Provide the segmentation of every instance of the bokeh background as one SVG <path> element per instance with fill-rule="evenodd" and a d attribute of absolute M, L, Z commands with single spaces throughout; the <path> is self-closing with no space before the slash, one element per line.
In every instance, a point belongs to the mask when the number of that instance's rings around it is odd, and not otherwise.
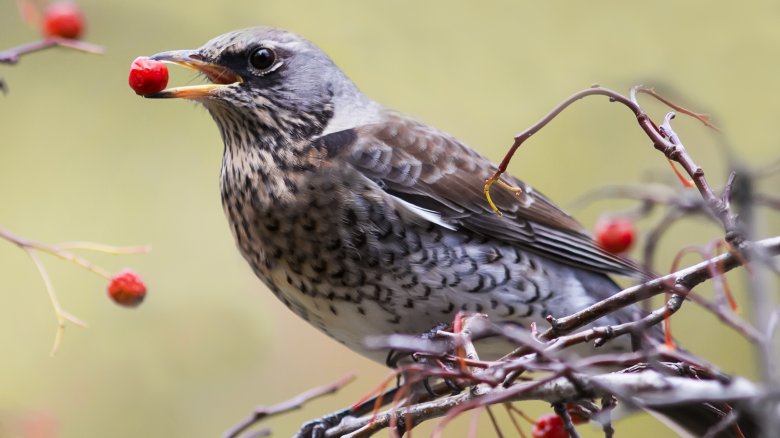
<path fill-rule="evenodd" d="M 350 404 L 387 374 L 385 369 L 354 354 L 303 323 L 273 298 L 248 269 L 235 249 L 219 203 L 218 174 L 222 144 L 207 112 L 189 102 L 143 100 L 126 87 L 128 66 L 136 56 L 196 46 L 223 32 L 260 23 L 298 31 L 322 46 L 365 92 L 387 105 L 412 114 L 457 136 L 499 161 L 515 133 L 531 124 L 567 95 L 595 83 L 623 90 L 636 83 L 660 83 L 672 87 L 684 101 L 716 115 L 737 155 L 756 167 L 780 156 L 780 3 L 773 1 L 734 2 L 514 1 L 459 2 L 450 0 L 376 2 L 350 1 L 243 0 L 219 2 L 135 0 L 131 2 L 80 0 L 89 21 L 86 40 L 108 47 L 104 57 L 58 49 L 27 56 L 17 66 L 0 66 L 11 93 L 0 97 L 0 226 L 42 242 L 86 240 L 119 245 L 150 244 L 154 251 L 144 256 L 89 256 L 113 272 L 130 265 L 142 274 L 150 287 L 147 301 L 137 310 L 120 309 L 105 297 L 105 280 L 49 256 L 45 260 L 64 308 L 89 322 L 89 330 L 68 327 L 58 355 L 48 357 L 56 325 L 42 282 L 28 257 L 15 246 L 0 240 L 0 437 L 215 437 L 257 405 L 275 403 L 353 370 L 360 378 L 338 395 L 309 404 L 304 410 L 268 422 L 279 436 L 289 436 L 302 421 Z M 674 179 L 664 159 L 650 146 L 626 110 L 599 98 L 579 103 L 523 147 L 511 170 L 566 206 L 590 189 L 609 184 Z M 755 357 L 748 346 L 709 315 L 688 304 L 675 320 L 675 334 L 687 347 L 733 372 L 756 377 Z M 695 123 L 680 118 L 676 127 L 715 185 L 724 183 L 725 159 L 712 135 Z M 661 243 L 661 270 L 681 246 L 705 243 L 718 236 L 717 227 L 693 221 L 675 227 Z M 0 49 L 35 40 L 39 34 L 22 22 L 12 1 L 0 3 Z M 662 437 L 671 433 L 648 417 L 634 416 L 617 424 L 622 436 Z M 590 228 L 601 213 L 631 204 L 600 203 L 575 213 Z M 172 71 L 174 86 L 197 81 L 190 72 Z M 542 404 L 525 403 L 520 406 L 533 416 L 551 410 Z M 448 428 L 448 436 L 466 436 L 465 421 Z M 778 219 L 768 214 L 765 234 L 778 230 Z M 481 418 L 482 435 L 489 436 L 486 418 Z M 596 429 L 582 425 L 581 432 L 596 436 Z M 734 276 L 734 288 L 741 293 L 741 277 Z M 764 186 L 776 192 L 777 179 Z M 648 104 L 660 116 L 664 109 Z"/>

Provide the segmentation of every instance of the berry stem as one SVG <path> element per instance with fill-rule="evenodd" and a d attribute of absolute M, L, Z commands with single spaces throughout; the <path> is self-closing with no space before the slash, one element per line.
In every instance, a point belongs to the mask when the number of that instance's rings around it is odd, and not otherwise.
<path fill-rule="evenodd" d="M 71 262 L 104 278 L 109 280 L 113 277 L 109 271 L 68 250 L 85 250 L 103 253 L 112 255 L 141 254 L 149 252 L 151 248 L 147 245 L 122 247 L 82 241 L 68 242 L 53 245 L 49 245 L 33 241 L 17 236 L 6 229 L 0 227 L 0 237 L 9 241 L 24 249 L 32 249 L 52 255 Z"/>
<path fill-rule="evenodd" d="M 49 275 L 43 264 L 35 253 L 31 247 L 23 247 L 24 251 L 29 255 L 38 270 L 43 281 L 57 320 L 57 329 L 50 355 L 54 356 L 61 342 L 67 322 L 70 322 L 85 329 L 88 325 L 83 321 L 64 310 L 60 304 Z"/>
<path fill-rule="evenodd" d="M 109 272 L 86 259 L 65 249 L 77 249 L 88 250 L 112 254 L 126 254 L 143 253 L 149 250 L 149 246 L 121 247 L 116 247 L 88 242 L 68 242 L 57 245 L 49 245 L 37 242 L 18 236 L 4 228 L 0 227 L 0 239 L 4 239 L 16 245 L 25 251 L 33 261 L 43 281 L 57 320 L 57 330 L 50 354 L 54 355 L 58 349 L 62 339 L 66 325 L 69 322 L 81 327 L 87 327 L 86 323 L 63 309 L 58 299 L 49 275 L 44 265 L 38 256 L 37 252 L 47 253 L 71 262 L 104 278 L 111 280 L 112 276 Z"/>
<path fill-rule="evenodd" d="M 108 271 L 84 258 L 69 251 L 62 250 L 56 245 L 52 246 L 22 238 L 1 227 L 0 228 L 0 238 L 3 238 L 26 250 L 35 250 L 53 255 L 62 259 L 76 264 L 106 279 L 110 280 L 112 276 Z M 101 246 L 97 244 L 90 244 L 94 251 Z"/>
<path fill-rule="evenodd" d="M 66 242 L 54 245 L 51 247 L 57 250 L 81 250 L 98 252 L 113 255 L 142 254 L 148 253 L 152 248 L 148 245 L 121 247 L 102 244 L 98 243 L 83 241 L 77 241 L 73 242 Z"/>

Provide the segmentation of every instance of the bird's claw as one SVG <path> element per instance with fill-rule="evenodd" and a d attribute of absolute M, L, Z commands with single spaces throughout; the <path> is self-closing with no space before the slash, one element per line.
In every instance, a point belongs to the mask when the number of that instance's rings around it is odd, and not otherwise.
<path fill-rule="evenodd" d="M 294 436 L 294 438 L 324 438 L 325 434 L 327 430 L 338 425 L 346 417 L 352 414 L 352 410 L 348 408 L 329 414 L 317 419 L 309 421 L 303 424 L 299 430 Z"/>

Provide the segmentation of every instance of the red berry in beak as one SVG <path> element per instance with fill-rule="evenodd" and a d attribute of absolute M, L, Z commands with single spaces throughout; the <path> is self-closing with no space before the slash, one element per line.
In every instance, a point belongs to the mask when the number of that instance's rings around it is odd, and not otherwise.
<path fill-rule="evenodd" d="M 131 88 L 139 95 L 145 96 L 157 93 L 163 90 L 167 85 L 169 76 L 167 66 L 161 62 L 152 60 L 147 57 L 140 57 L 135 59 L 131 65 L 128 81 Z"/>

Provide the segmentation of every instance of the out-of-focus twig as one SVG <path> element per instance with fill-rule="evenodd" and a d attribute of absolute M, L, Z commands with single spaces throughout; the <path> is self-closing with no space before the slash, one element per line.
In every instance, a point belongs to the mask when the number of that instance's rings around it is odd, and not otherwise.
<path fill-rule="evenodd" d="M 43 253 L 48 254 L 73 263 L 82 268 L 111 281 L 112 274 L 103 268 L 69 250 L 89 250 L 113 255 L 126 254 L 139 254 L 150 251 L 150 246 L 118 247 L 88 242 L 72 242 L 53 245 L 46 244 L 21 237 L 4 228 L 0 227 L 0 238 L 14 244 L 22 249 L 30 256 L 38 271 L 43 281 L 57 320 L 57 329 L 51 353 L 53 356 L 58 349 L 62 339 L 67 322 L 83 327 L 87 327 L 86 323 L 64 310 L 60 303 L 47 271 L 36 253 Z"/>
<path fill-rule="evenodd" d="M 54 37 L 48 37 L 42 40 L 22 45 L 12 48 L 0 52 L 0 63 L 10 64 L 12 65 L 19 62 L 21 56 L 54 47 L 62 47 L 93 54 L 103 54 L 106 50 L 101 46 L 77 40 Z"/>
<path fill-rule="evenodd" d="M 615 310 L 665 292 L 671 284 L 687 289 L 691 289 L 712 276 L 710 268 L 713 264 L 722 267 L 721 274 L 741 265 L 742 259 L 732 253 L 726 253 L 677 272 L 660 277 L 639 285 L 630 287 L 578 312 L 568 316 L 551 320 L 552 328 L 542 334 L 540 338 L 547 339 L 554 338 L 590 323 Z M 776 255 L 780 252 L 780 237 L 774 237 L 755 242 L 756 246 Z"/>
<path fill-rule="evenodd" d="M 308 390 L 293 398 L 275 405 L 257 407 L 253 413 L 223 434 L 223 438 L 234 438 L 238 437 L 249 428 L 266 418 L 299 409 L 307 402 L 325 395 L 334 393 L 348 384 L 354 379 L 354 374 L 348 373 L 340 378 L 335 382 Z"/>

